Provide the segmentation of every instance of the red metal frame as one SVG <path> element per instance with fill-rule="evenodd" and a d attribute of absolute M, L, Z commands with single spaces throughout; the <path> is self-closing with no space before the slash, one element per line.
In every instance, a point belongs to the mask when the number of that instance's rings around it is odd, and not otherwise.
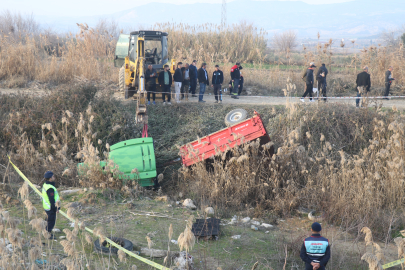
<path fill-rule="evenodd" d="M 180 155 L 185 166 L 189 166 L 205 159 L 208 159 L 216 154 L 216 149 L 221 152 L 224 152 L 228 147 L 233 148 L 236 144 L 238 145 L 260 138 L 262 144 L 264 144 L 271 141 L 259 114 L 255 111 L 253 117 L 242 122 L 209 135 L 200 139 L 184 145 L 180 149 Z"/>

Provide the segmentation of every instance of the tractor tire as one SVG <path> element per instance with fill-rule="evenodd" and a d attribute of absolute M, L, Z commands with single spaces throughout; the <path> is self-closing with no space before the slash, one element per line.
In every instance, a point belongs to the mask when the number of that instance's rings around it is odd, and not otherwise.
<path fill-rule="evenodd" d="M 119 71 L 119 90 L 120 92 L 124 92 L 125 90 L 125 68 L 126 67 L 122 66 Z"/>
<path fill-rule="evenodd" d="M 94 247 L 97 252 L 109 254 L 109 253 L 113 254 L 117 254 L 118 250 L 118 248 L 114 247 L 115 246 L 107 247 L 106 246 L 107 242 L 105 240 L 100 246 L 100 239 L 97 239 L 94 243 Z M 115 237 L 111 237 L 110 239 L 114 242 L 122 246 L 123 248 L 128 250 L 131 251 L 133 250 L 133 243 L 127 239 Z"/>
<path fill-rule="evenodd" d="M 247 119 L 248 114 L 246 110 L 242 109 L 235 109 L 231 111 L 225 116 L 225 122 L 226 126 L 230 127 L 231 126 L 241 122 Z"/>

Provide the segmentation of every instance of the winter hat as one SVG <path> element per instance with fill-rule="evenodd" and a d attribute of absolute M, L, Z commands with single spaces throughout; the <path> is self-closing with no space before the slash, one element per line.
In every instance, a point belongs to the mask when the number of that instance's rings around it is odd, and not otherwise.
<path fill-rule="evenodd" d="M 322 229 L 321 224 L 317 222 L 314 222 L 311 227 L 313 231 L 318 232 L 320 232 Z"/>
<path fill-rule="evenodd" d="M 54 175 L 52 171 L 47 171 L 44 176 L 44 178 L 49 179 L 50 178 Z"/>

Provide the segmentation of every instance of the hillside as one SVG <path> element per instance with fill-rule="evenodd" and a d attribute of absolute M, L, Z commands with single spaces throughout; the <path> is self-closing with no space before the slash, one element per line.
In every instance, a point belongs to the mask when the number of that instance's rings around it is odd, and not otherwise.
<path fill-rule="evenodd" d="M 356 0 L 351 2 L 328 4 L 312 5 L 299 1 L 266 1 L 236 0 L 227 4 L 227 23 L 231 24 L 243 21 L 252 22 L 257 26 L 271 32 L 289 29 L 296 29 L 301 37 L 315 37 L 318 31 L 323 35 L 337 37 L 365 37 L 377 34 L 384 30 L 390 30 L 400 27 L 403 23 L 403 17 L 405 13 L 405 2 L 398 0 L 390 1 L 388 5 L 385 1 L 374 1 Z M 115 13 L 89 17 L 66 17 L 52 18 L 38 17 L 41 21 L 61 29 L 71 29 L 76 22 L 85 22 L 92 26 L 101 18 L 111 18 L 117 20 L 123 28 L 153 25 L 154 23 L 173 22 L 191 24 L 214 23 L 219 24 L 221 20 L 221 4 L 214 4 L 200 3 L 180 5 L 163 3 L 150 3 Z"/>

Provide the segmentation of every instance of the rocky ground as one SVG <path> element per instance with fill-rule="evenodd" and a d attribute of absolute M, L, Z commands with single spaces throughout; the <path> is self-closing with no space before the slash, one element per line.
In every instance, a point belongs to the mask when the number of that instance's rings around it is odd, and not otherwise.
<path fill-rule="evenodd" d="M 251 269 L 257 261 L 259 269 L 283 269 L 286 262 L 286 269 L 302 269 L 302 261 L 298 258 L 303 239 L 309 235 L 309 229 L 312 222 L 308 217 L 308 210 L 304 209 L 291 218 L 281 219 L 266 215 L 260 218 L 254 218 L 255 209 L 251 208 L 244 211 L 226 211 L 205 206 L 194 205 L 192 199 L 185 199 L 180 196 L 175 200 L 153 191 L 146 191 L 139 193 L 135 196 L 129 196 L 113 190 L 82 189 L 61 187 L 61 195 L 64 208 L 71 207 L 75 209 L 76 216 L 91 229 L 100 226 L 105 227 L 108 236 L 114 236 L 123 237 L 133 242 L 135 251 L 148 258 L 152 258 L 156 262 L 162 264 L 170 245 L 172 264 L 180 252 L 177 239 L 184 230 L 188 219 L 192 216 L 195 220 L 213 217 L 221 219 L 219 236 L 211 239 L 197 239 L 195 246 L 190 252 L 194 269 Z M 367 250 L 362 236 L 358 236 L 356 231 L 347 232 L 338 227 L 328 224 L 320 219 L 323 227 L 323 235 L 329 239 L 332 246 L 332 258 L 329 264 L 332 269 L 366 269 L 360 260 L 361 255 Z M 57 239 L 52 246 L 53 253 L 63 255 L 63 248 L 56 243 L 66 238 L 63 232 L 65 228 L 73 229 L 71 222 L 59 215 L 57 219 L 55 234 Z M 22 203 L 17 200 L 13 200 L 4 208 L 13 216 L 23 220 L 24 216 Z M 395 261 L 397 257 L 397 248 L 392 244 L 378 243 L 384 248 L 385 262 Z M 146 265 L 134 259 L 128 258 L 127 263 L 119 263 L 117 258 L 113 257 L 116 263 L 116 269 L 127 269 L 134 264 L 140 269 L 147 269 Z M 84 250 L 87 257 L 97 261 L 108 256 L 95 253 L 92 246 Z M 41 202 L 36 194 L 31 194 L 30 199 L 38 209 L 41 209 Z M 21 229 L 29 239 L 35 235 L 22 222 Z M 172 239 L 167 238 L 171 223 L 173 227 L 173 234 Z M 148 248 L 147 235 L 153 242 L 152 251 Z M 40 211 L 40 215 L 46 216 Z"/>

